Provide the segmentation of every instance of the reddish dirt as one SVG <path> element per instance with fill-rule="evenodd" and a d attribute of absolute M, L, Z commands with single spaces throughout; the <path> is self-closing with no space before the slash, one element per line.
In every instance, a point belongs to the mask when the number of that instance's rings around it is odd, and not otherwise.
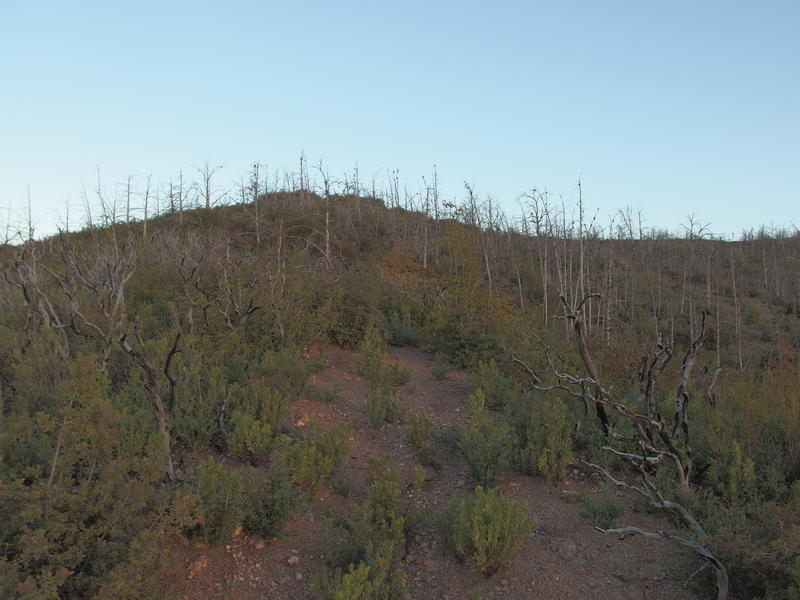
<path fill-rule="evenodd" d="M 598 482 L 574 471 L 567 480 L 554 487 L 541 479 L 509 474 L 497 489 L 506 496 L 527 501 L 538 526 L 510 562 L 487 580 L 474 568 L 440 552 L 434 528 L 423 528 L 411 541 L 403 565 L 412 599 L 466 599 L 474 588 L 480 588 L 484 599 L 568 599 L 613 598 L 617 600 L 675 600 L 695 597 L 682 585 L 686 575 L 684 554 L 665 541 L 633 538 L 622 541 L 594 529 L 590 523 L 579 516 L 581 505 L 573 499 L 580 493 L 590 496 L 598 491 Z M 329 404 L 306 398 L 291 407 L 292 421 L 300 432 L 312 420 L 323 430 L 348 422 L 354 429 L 347 469 L 353 484 L 349 500 L 328 489 L 292 519 L 281 538 L 264 540 L 241 536 L 216 548 L 180 547 L 183 564 L 180 597 L 186 600 L 311 599 L 311 578 L 322 568 L 327 517 L 332 514 L 346 514 L 350 502 L 362 500 L 370 458 L 389 455 L 389 463 L 409 481 L 418 462 L 406 443 L 402 426 L 388 425 L 375 433 L 367 427 L 365 409 L 366 385 L 356 372 L 356 353 L 330 348 L 325 351 L 326 368 L 311 379 L 316 387 L 339 386 L 339 400 Z M 391 359 L 412 368 L 412 381 L 401 390 L 401 400 L 405 413 L 426 413 L 437 427 L 453 429 L 464 424 L 469 380 L 464 372 L 453 372 L 440 382 L 431 375 L 432 356 L 414 348 L 392 348 Z M 420 502 L 428 514 L 445 508 L 451 497 L 470 493 L 465 462 L 454 452 L 438 453 L 441 469 L 426 469 L 426 483 Z M 655 517 L 629 509 L 620 522 L 655 528 L 664 525 Z"/>

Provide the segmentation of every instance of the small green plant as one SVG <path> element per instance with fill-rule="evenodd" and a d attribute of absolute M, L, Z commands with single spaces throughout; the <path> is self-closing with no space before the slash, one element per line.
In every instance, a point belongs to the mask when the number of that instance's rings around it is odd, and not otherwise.
<path fill-rule="evenodd" d="M 366 500 L 355 511 L 355 516 L 334 523 L 325 554 L 327 564 L 334 570 L 321 576 L 318 583 L 323 598 L 356 599 L 379 598 L 389 600 L 401 600 L 407 598 L 404 574 L 397 568 L 401 555 L 406 534 L 406 525 L 410 507 L 403 499 L 396 470 L 385 468 L 385 461 L 375 461 L 372 469 L 377 474 L 368 486 Z"/>
<path fill-rule="evenodd" d="M 406 440 L 414 453 L 422 464 L 430 466 L 437 466 L 437 463 L 431 441 L 432 422 L 428 416 L 423 414 L 411 415 L 406 426 Z"/>
<path fill-rule="evenodd" d="M 294 447 L 293 457 L 294 467 L 294 481 L 310 496 L 314 496 L 325 482 L 330 481 L 334 476 L 341 477 L 341 470 L 344 458 L 347 453 L 352 432 L 349 428 L 341 426 L 318 435 L 312 427 L 312 434 L 316 439 L 298 443 Z"/>
<path fill-rule="evenodd" d="M 229 449 L 234 456 L 253 465 L 260 463 L 268 458 L 272 445 L 272 437 L 273 431 L 270 424 L 241 411 L 235 411 L 231 417 L 231 425 L 232 431 L 227 440 Z"/>
<path fill-rule="evenodd" d="M 390 383 L 395 386 L 402 386 L 408 384 L 412 376 L 412 371 L 410 367 L 396 363 L 391 363 L 386 366 L 384 376 L 388 381 Z"/>
<path fill-rule="evenodd" d="M 367 395 L 366 404 L 368 423 L 374 429 L 379 429 L 385 423 L 395 423 L 399 422 L 401 415 L 401 410 L 397 393 L 391 385 L 380 384 L 382 385 L 369 386 Z"/>
<path fill-rule="evenodd" d="M 489 487 L 493 486 L 498 478 L 509 466 L 513 448 L 513 432 L 509 426 L 505 424 L 497 425 L 493 423 L 484 404 L 484 392 L 479 389 L 469 396 L 468 402 L 470 417 L 470 424 L 462 430 L 459 439 L 459 448 L 467 462 L 472 479 L 478 484 Z"/>
<path fill-rule="evenodd" d="M 521 447 L 517 452 L 517 463 L 523 472 L 530 475 L 540 472 L 549 482 L 555 482 L 563 478 L 573 455 L 572 451 L 571 426 L 567 407 L 561 399 L 548 395 L 538 399 L 531 411 L 529 419 L 520 436 Z"/>
<path fill-rule="evenodd" d="M 387 355 L 387 349 L 386 342 L 380 331 L 374 325 L 366 331 L 364 338 L 359 346 L 358 372 L 370 383 L 377 384 L 379 379 L 381 366 Z"/>
<path fill-rule="evenodd" d="M 212 458 L 208 458 L 197 466 L 195 485 L 202 516 L 202 524 L 191 533 L 210 544 L 214 544 L 229 538 L 236 527 L 241 523 L 245 513 L 245 483 L 238 471 L 226 467 L 223 463 Z"/>
<path fill-rule="evenodd" d="M 272 448 L 274 436 L 279 430 L 285 402 L 278 392 L 269 388 L 263 380 L 258 380 L 245 387 L 231 386 L 229 402 L 232 409 L 230 420 L 230 431 L 227 436 L 227 442 L 229 449 L 234 456 L 253 465 L 266 461 L 269 457 Z"/>
<path fill-rule="evenodd" d="M 439 516 L 437 523 L 443 548 L 463 560 L 468 559 L 474 562 L 478 569 L 487 577 L 495 573 L 504 562 L 520 547 L 536 522 L 529 516 L 526 503 L 511 501 L 496 495 L 493 490 L 486 490 L 478 485 L 473 496 L 462 500 L 452 499 L 446 511 Z"/>
<path fill-rule="evenodd" d="M 243 525 L 246 531 L 266 538 L 280 535 L 285 524 L 300 501 L 299 495 L 293 484 L 287 453 L 279 450 L 273 457 L 265 479 L 260 480 L 256 472 L 249 478 L 252 483 L 248 488 L 246 506 Z"/>
<path fill-rule="evenodd" d="M 491 359 L 487 362 L 479 362 L 470 382 L 471 386 L 474 390 L 482 389 L 485 395 L 485 402 L 487 407 L 491 409 L 496 409 L 504 407 L 513 401 L 517 394 L 517 390 L 512 381 L 501 372 L 495 360 Z"/>
<path fill-rule="evenodd" d="M 414 323 L 410 312 L 407 307 L 402 306 L 398 309 L 394 309 L 388 314 L 386 326 L 389 343 L 394 346 L 419 346 L 422 340 L 422 336 L 418 328 Z"/>
<path fill-rule="evenodd" d="M 609 529 L 615 527 L 619 518 L 623 515 L 625 509 L 623 504 L 611 491 L 607 486 L 604 486 L 600 494 L 593 498 L 588 498 L 582 495 L 579 499 L 585 505 L 580 514 L 582 517 L 590 521 L 602 529 Z"/>
<path fill-rule="evenodd" d="M 452 368 L 443 358 L 437 356 L 431 368 L 431 374 L 437 381 L 441 381 L 445 379 Z"/>

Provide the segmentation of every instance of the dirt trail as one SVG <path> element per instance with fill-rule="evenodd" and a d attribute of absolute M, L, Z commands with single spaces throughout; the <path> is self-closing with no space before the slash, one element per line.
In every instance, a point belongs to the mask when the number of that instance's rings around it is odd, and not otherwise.
<path fill-rule="evenodd" d="M 541 479 L 508 474 L 498 488 L 506 496 L 527 501 L 537 525 L 522 548 L 503 569 L 487 580 L 470 566 L 441 553 L 433 528 L 424 529 L 412 539 L 403 565 L 412 599 L 460 600 L 468 597 L 471 590 L 479 586 L 483 599 L 569 599 L 612 598 L 616 600 L 670 600 L 694 598 L 680 579 L 682 554 L 665 541 L 634 539 L 622 541 L 593 529 L 591 524 L 579 516 L 581 505 L 573 500 L 576 494 L 596 494 L 598 482 L 572 476 L 555 487 Z M 311 598 L 311 577 L 322 567 L 327 515 L 346 513 L 349 501 L 328 489 L 290 521 L 283 536 L 274 540 L 250 539 L 243 535 L 218 548 L 180 548 L 184 566 L 181 597 L 187 600 L 215 600 L 298 599 Z M 326 368 L 313 377 L 312 384 L 319 387 L 338 386 L 340 400 L 327 404 L 307 398 L 291 407 L 292 422 L 304 428 L 312 420 L 323 430 L 348 422 L 355 431 L 346 469 L 353 482 L 351 499 L 361 500 L 371 457 L 389 455 L 389 464 L 409 480 L 418 462 L 406 444 L 402 426 L 388 425 L 376 433 L 367 428 L 365 409 L 366 385 L 356 372 L 356 353 L 332 348 L 325 351 Z M 453 429 L 464 424 L 469 388 L 467 374 L 455 371 L 439 382 L 431 374 L 432 356 L 414 348 L 391 348 L 391 359 L 412 368 L 412 380 L 400 393 L 405 413 L 427 413 L 436 427 Z M 427 513 L 442 509 L 454 495 L 469 494 L 466 464 L 453 452 L 438 455 L 442 469 L 427 469 L 426 484 L 421 501 Z M 629 511 L 620 521 L 659 528 L 659 521 L 650 515 Z"/>

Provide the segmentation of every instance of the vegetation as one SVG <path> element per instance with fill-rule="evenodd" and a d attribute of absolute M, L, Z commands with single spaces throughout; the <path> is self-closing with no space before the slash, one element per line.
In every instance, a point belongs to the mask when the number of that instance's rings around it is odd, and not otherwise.
<path fill-rule="evenodd" d="M 663 530 L 645 533 L 691 542 L 685 551 L 709 566 L 692 583 L 701 594 L 728 584 L 734 597 L 782 599 L 798 592 L 796 548 L 800 547 L 800 307 L 800 236 L 794 231 L 755 229 L 734 242 L 716 238 L 692 218 L 680 234 L 641 228 L 634 214 L 622 210 L 607 227 L 584 221 L 585 207 L 560 207 L 535 190 L 523 198 L 524 216 L 514 220 L 468 190 L 463 202 L 441 202 L 435 188 L 415 197 L 366 195 L 350 175 L 341 189 L 312 190 L 306 173 L 294 189 L 268 190 L 258 170 L 233 205 L 194 207 L 186 189 L 164 188 L 160 214 L 122 220 L 105 199 L 87 215 L 82 229 L 39 240 L 22 233 L 0 245 L 0 510 L 4 525 L 0 548 L 0 596 L 15 599 L 163 598 L 171 566 L 164 549 L 184 538 L 220 544 L 240 526 L 256 535 L 276 536 L 298 506 L 329 488 L 349 490 L 345 461 L 350 435 L 344 427 L 323 432 L 293 427 L 285 416 L 301 398 L 337 403 L 337 387 L 314 392 L 309 379 L 323 364 L 308 349 L 333 345 L 359 350 L 359 370 L 367 384 L 366 424 L 393 433 L 402 416 L 400 395 L 411 396 L 411 371 L 389 362 L 389 345 L 418 345 L 437 357 L 431 374 L 442 379 L 454 368 L 472 372 L 468 423 L 432 457 L 429 421 L 411 415 L 404 433 L 423 464 L 464 458 L 472 480 L 487 490 L 511 467 L 556 482 L 571 462 L 593 470 L 618 489 L 635 495 L 664 521 Z M 347 517 L 351 548 L 331 563 L 331 597 L 402 597 L 399 560 L 411 513 L 391 482 L 379 480 Z M 475 529 L 448 536 L 457 552 L 492 570 L 513 542 L 486 546 Z M 587 503 L 590 518 L 608 528 L 629 526 L 601 498 Z M 483 490 L 479 501 L 502 514 L 501 498 Z M 448 521 L 455 529 L 460 505 Z"/>
<path fill-rule="evenodd" d="M 475 490 L 473 497 L 460 500 L 453 499 L 447 509 L 440 517 L 438 523 L 442 545 L 444 549 L 462 559 L 468 559 L 474 562 L 477 568 L 487 577 L 495 573 L 502 565 L 520 546 L 535 524 L 528 514 L 527 506 L 517 502 L 513 502 L 495 494 L 494 490 L 485 490 L 479 485 Z"/>
<path fill-rule="evenodd" d="M 485 406 L 483 390 L 479 389 L 469 397 L 470 424 L 462 430 L 459 441 L 459 447 L 467 462 L 470 474 L 475 483 L 490 487 L 494 485 L 499 477 L 510 465 L 513 446 L 512 429 L 506 424 L 498 425 L 492 422 L 491 416 Z"/>

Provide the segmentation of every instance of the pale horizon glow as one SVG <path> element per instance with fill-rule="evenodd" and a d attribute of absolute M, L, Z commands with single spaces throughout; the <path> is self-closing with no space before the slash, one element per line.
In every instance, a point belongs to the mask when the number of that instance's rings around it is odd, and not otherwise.
<path fill-rule="evenodd" d="M 145 2 L 130 4 L 89 1 L 73 3 L 6 0 L 0 8 L 0 226 L 27 213 L 28 188 L 38 233 L 52 233 L 69 205 L 72 215 L 81 215 L 82 189 L 93 195 L 98 169 L 105 192 L 112 193 L 132 174 L 141 190 L 145 177 L 161 183 L 181 172 L 190 180 L 204 161 L 225 167 L 216 174 L 219 186 L 234 187 L 255 160 L 275 169 L 296 170 L 301 151 L 311 164 L 321 161 L 338 178 L 358 165 L 363 181 L 385 187 L 389 170 L 399 169 L 400 184 L 417 193 L 436 165 L 444 199 L 463 197 L 463 181 L 473 183 L 481 196 L 491 195 L 510 213 L 518 213 L 517 197 L 535 187 L 574 204 L 580 178 L 588 210 L 602 221 L 626 205 L 642 211 L 648 227 L 677 231 L 690 214 L 726 238 L 761 226 L 800 227 L 800 2 L 591 2 L 407 3 Z"/>

